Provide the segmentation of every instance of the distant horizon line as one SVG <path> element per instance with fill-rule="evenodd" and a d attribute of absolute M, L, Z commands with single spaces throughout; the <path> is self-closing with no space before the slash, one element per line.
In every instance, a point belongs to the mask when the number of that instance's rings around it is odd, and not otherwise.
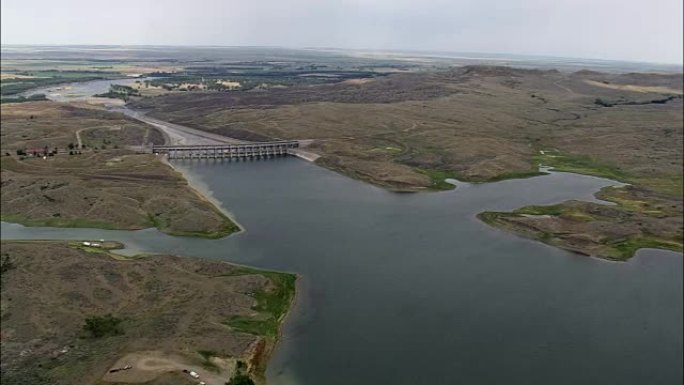
<path fill-rule="evenodd" d="M 431 55 L 439 57 L 438 55 L 453 55 L 457 54 L 466 55 L 519 56 L 532 58 L 584 60 L 603 62 L 614 62 L 676 66 L 684 66 L 684 59 L 680 62 L 665 62 L 649 61 L 629 59 L 613 59 L 584 57 L 562 56 L 543 54 L 492 52 L 464 51 L 432 50 L 410 49 L 378 48 L 352 48 L 330 47 L 320 47 L 310 46 L 299 47 L 276 45 L 228 45 L 206 44 L 58 44 L 50 43 L 46 44 L 40 43 L 0 43 L 0 48 L 9 47 L 100 47 L 104 48 L 113 47 L 146 47 L 153 48 L 157 47 L 202 48 L 253 48 L 274 49 L 334 51 L 358 51 L 382 53 L 404 53 L 419 54 L 425 56 Z"/>

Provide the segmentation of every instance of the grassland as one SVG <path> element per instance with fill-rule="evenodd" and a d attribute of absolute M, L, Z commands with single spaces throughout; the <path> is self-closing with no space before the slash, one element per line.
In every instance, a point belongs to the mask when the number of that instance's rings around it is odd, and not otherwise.
<path fill-rule="evenodd" d="M 128 147 L 139 148 L 142 143 L 163 143 L 163 136 L 154 128 L 107 111 L 47 102 L 8 104 L 2 105 L 2 157 L 0 161 L 2 176 L 2 220 L 16 222 L 32 226 L 89 227 L 115 229 L 137 229 L 156 227 L 169 234 L 218 238 L 239 231 L 239 227 L 224 214 L 190 187 L 182 176 L 151 154 L 137 154 Z M 46 146 L 58 149 L 58 154 L 46 158 L 30 156 L 37 148 L 39 152 Z M 30 155 L 16 156 L 19 149 Z M 78 147 L 78 136 L 82 143 L 82 148 Z"/>
<path fill-rule="evenodd" d="M 84 248 L 77 242 L 43 241 L 3 241 L 1 245 L 2 263 L 2 384 L 51 384 L 162 383 L 186 384 L 189 378 L 181 373 L 181 368 L 196 369 L 208 384 L 223 384 L 240 368 L 258 381 L 263 380 L 263 368 L 270 352 L 259 348 L 267 337 L 238 331 L 222 323 L 237 316 L 248 317 L 263 304 L 258 293 L 277 292 L 284 282 L 288 291 L 293 289 L 294 275 L 249 269 L 222 262 L 173 256 L 153 256 L 121 258 L 103 249 Z M 101 333 L 96 336 L 84 329 L 86 321 L 107 320 L 106 314 L 116 321 L 116 333 Z M 267 299 L 267 310 L 288 311 L 290 300 L 279 301 L 277 305 Z M 109 368 L 122 366 L 122 361 L 133 368 L 119 373 L 108 373 Z M 163 362 L 162 370 L 153 366 L 155 362 Z"/>
<path fill-rule="evenodd" d="M 252 334 L 273 338 L 277 337 L 280 322 L 287 312 L 294 297 L 296 276 L 248 268 L 240 268 L 230 274 L 233 275 L 253 275 L 260 274 L 267 278 L 273 283 L 273 287 L 268 288 L 255 292 L 252 296 L 256 299 L 256 304 L 253 309 L 257 314 L 247 317 L 240 316 L 229 319 L 226 323 L 236 330 Z"/>
<path fill-rule="evenodd" d="M 518 233 L 524 236 L 582 254 L 591 255 L 613 260 L 623 261 L 632 257 L 639 248 L 659 248 L 683 252 L 683 217 L 682 201 L 659 193 L 634 186 L 605 188 L 597 194 L 602 199 L 614 202 L 615 206 L 579 201 L 570 201 L 548 206 L 528 206 L 509 212 L 484 212 L 477 215 L 480 219 L 491 225 Z"/>
<path fill-rule="evenodd" d="M 630 183 L 628 186 L 605 188 L 595 195 L 601 199 L 616 204 L 608 207 L 594 203 L 571 201 L 549 206 L 527 206 L 511 212 L 487 212 L 479 214 L 479 218 L 490 224 L 554 245 L 583 254 L 591 255 L 613 260 L 625 261 L 632 257 L 639 248 L 658 248 L 682 252 L 684 248 L 684 211 L 682 207 L 683 184 L 682 175 L 674 170 L 671 174 L 659 175 L 653 168 L 650 175 L 594 159 L 588 156 L 560 154 L 556 151 L 543 151 L 537 158 L 540 164 L 552 167 L 558 171 L 571 172 L 597 176 Z"/>
<path fill-rule="evenodd" d="M 573 73 L 480 66 L 473 66 L 441 71 L 395 74 L 361 81 L 264 90 L 257 92 L 198 93 L 192 96 L 180 94 L 138 100 L 131 103 L 134 107 L 149 108 L 152 116 L 228 136 L 268 139 L 312 139 L 313 143 L 307 150 L 319 154 L 318 164 L 344 174 L 393 190 L 412 191 L 453 189 L 444 179 L 451 178 L 478 183 L 540 175 L 539 166 L 551 167 L 557 170 L 599 176 L 632 184 L 633 188 L 605 191 L 600 195 L 618 203 L 610 217 L 591 216 L 596 204 L 566 202 L 567 209 L 575 213 L 575 219 L 553 215 L 533 216 L 524 213 L 502 214 L 494 221 L 491 213 L 482 215 L 489 223 L 583 253 L 621 259 L 630 256 L 636 244 L 653 245 L 677 250 L 681 249 L 682 156 L 684 121 L 682 110 L 682 74 L 609 74 L 587 71 Z M 650 207 L 669 207 L 665 216 L 653 221 L 649 210 L 635 209 L 642 202 Z M 533 232 L 523 228 L 533 222 L 537 229 Z M 592 241 L 577 241 L 588 236 Z M 611 226 L 622 230 L 609 231 Z"/>
<path fill-rule="evenodd" d="M 467 181 L 482 182 L 536 174 L 540 149 L 555 149 L 568 156 L 589 157 L 599 162 L 633 167 L 647 153 L 654 158 L 649 163 L 666 168 L 657 172 L 668 173 L 679 154 L 673 147 L 681 136 L 681 98 L 668 103 L 603 108 L 594 104 L 595 99 L 647 101 L 661 98 L 663 94 L 638 93 L 593 86 L 586 79 L 601 79 L 612 84 L 644 83 L 644 79 L 635 75 L 610 75 L 590 73 L 565 74 L 552 71 L 520 70 L 496 67 L 469 67 L 450 71 L 411 74 L 395 74 L 358 83 L 345 82 L 304 87 L 293 87 L 253 92 L 197 93 L 193 95 L 179 94 L 139 100 L 131 105 L 151 109 L 151 116 L 230 136 L 269 139 L 314 139 L 311 150 L 321 155 L 318 161 L 321 165 L 382 186 L 395 189 L 422 190 L 436 187 L 430 173 L 442 172 Z M 681 75 L 663 75 L 649 80 L 654 84 L 681 89 Z M 639 144 L 646 144 L 639 152 L 632 151 Z"/>

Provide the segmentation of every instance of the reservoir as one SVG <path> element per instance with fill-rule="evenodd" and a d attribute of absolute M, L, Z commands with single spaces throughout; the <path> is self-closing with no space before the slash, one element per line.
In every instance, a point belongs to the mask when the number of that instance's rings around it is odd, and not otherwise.
<path fill-rule="evenodd" d="M 479 185 L 459 183 L 455 191 L 413 194 L 393 193 L 337 174 L 293 157 L 258 161 L 198 160 L 174 161 L 174 165 L 228 209 L 247 231 L 223 239 L 213 240 L 167 236 L 153 229 L 132 232 L 91 229 L 28 228 L 3 222 L 2 239 L 111 239 L 127 243 L 129 253 L 152 252 L 207 257 L 260 267 L 295 272 L 300 275 L 297 302 L 285 324 L 281 341 L 268 367 L 268 384 L 342 385 L 359 384 L 682 384 L 683 262 L 681 253 L 645 249 L 627 263 L 616 263 L 578 255 L 491 228 L 474 217 L 483 210 L 510 210 L 528 204 L 550 204 L 569 199 L 593 200 L 593 193 L 614 181 L 565 173 Z"/>
<path fill-rule="evenodd" d="M 44 94 L 47 99 L 59 102 L 68 102 L 83 101 L 96 95 L 105 93 L 109 91 L 111 85 L 131 86 L 138 82 L 144 82 L 156 78 L 150 77 L 132 78 L 116 79 L 107 79 L 59 84 L 45 87 L 35 88 L 20 94 L 20 96 L 26 97 L 37 94 Z"/>

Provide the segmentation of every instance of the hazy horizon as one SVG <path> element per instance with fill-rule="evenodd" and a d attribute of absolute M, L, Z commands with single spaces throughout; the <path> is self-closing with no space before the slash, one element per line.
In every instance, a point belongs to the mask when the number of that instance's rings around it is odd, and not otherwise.
<path fill-rule="evenodd" d="M 247 4 L 236 1 L 194 0 L 190 9 L 186 0 L 172 0 L 161 3 L 148 0 L 121 0 L 114 5 L 104 5 L 82 0 L 68 0 L 59 3 L 45 0 L 2 0 L 2 45 L 71 46 L 129 46 L 266 47 L 296 49 L 326 49 L 453 54 L 516 55 L 672 64 L 683 64 L 683 9 L 681 0 L 633 1 L 601 0 L 563 0 L 551 3 L 538 0 L 523 0 L 518 2 L 458 0 L 428 0 L 419 4 L 406 0 L 384 1 L 342 0 L 329 4 L 308 0 L 277 1 L 273 0 L 254 1 Z"/>

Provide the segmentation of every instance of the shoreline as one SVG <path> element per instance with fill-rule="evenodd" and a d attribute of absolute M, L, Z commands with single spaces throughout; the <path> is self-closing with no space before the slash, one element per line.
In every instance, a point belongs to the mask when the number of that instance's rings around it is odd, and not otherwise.
<path fill-rule="evenodd" d="M 231 265 L 240 268 L 248 269 L 251 273 L 256 274 L 264 273 L 268 274 L 273 273 L 290 275 L 295 277 L 291 298 L 287 305 L 286 311 L 280 315 L 277 320 L 277 330 L 274 336 L 257 334 L 257 339 L 250 347 L 250 352 L 245 358 L 252 365 L 248 366 L 247 372 L 253 375 L 257 385 L 264 385 L 268 384 L 267 371 L 270 362 L 283 337 L 283 329 L 286 322 L 295 314 L 294 310 L 300 299 L 299 295 L 302 290 L 302 284 L 303 276 L 296 272 L 285 270 L 276 270 L 225 261 Z"/>
<path fill-rule="evenodd" d="M 246 232 L 246 228 L 238 222 L 233 213 L 226 209 L 220 201 L 214 197 L 213 193 L 208 188 L 206 185 L 181 167 L 176 167 L 164 156 L 159 156 L 158 158 L 160 162 L 168 166 L 174 171 L 179 173 L 187 183 L 189 188 L 201 199 L 212 205 L 217 210 L 239 228 L 239 231 L 233 232 L 227 235 L 238 234 Z"/>
<path fill-rule="evenodd" d="M 189 173 L 181 168 L 174 167 L 165 157 L 156 157 L 162 164 L 168 166 L 184 181 L 191 192 L 200 200 L 208 204 L 218 215 L 224 219 L 224 223 L 238 229 L 224 230 L 212 233 L 194 232 L 188 232 L 165 230 L 153 224 L 146 226 L 119 226 L 113 223 L 82 219 L 78 218 L 66 220 L 53 218 L 42 220 L 23 218 L 17 215 L 4 214 L 0 215 L 0 219 L 4 222 L 17 224 L 28 227 L 82 228 L 88 228 L 108 230 L 134 231 L 148 229 L 155 229 L 160 232 L 173 236 L 188 237 L 210 239 L 219 239 L 223 238 L 246 231 L 245 227 L 240 224 L 235 218 L 234 214 L 225 208 L 220 201 L 216 199 L 208 188 L 200 181 L 195 178 Z"/>
<path fill-rule="evenodd" d="M 285 324 L 289 318 L 293 317 L 295 307 L 297 306 L 300 299 L 300 294 L 302 290 L 302 282 L 303 276 L 298 273 L 292 273 L 296 276 L 295 283 L 295 287 L 293 295 L 287 310 L 282 316 L 279 321 L 278 331 L 272 348 L 268 355 L 265 365 L 264 364 L 265 369 L 263 374 L 266 384 L 268 379 L 266 373 L 268 369 L 268 365 L 274 354 L 278 346 L 281 341 L 283 334 L 283 329 Z"/>
<path fill-rule="evenodd" d="M 615 262 L 622 263 L 627 262 L 636 256 L 639 250 L 651 248 L 650 249 L 671 251 L 677 253 L 684 253 L 680 245 L 670 244 L 662 240 L 649 240 L 638 236 L 622 242 L 637 242 L 636 247 L 628 251 L 621 251 L 619 247 L 621 243 L 607 244 L 598 244 L 593 248 L 583 248 L 569 244 L 562 237 L 558 236 L 554 233 L 547 233 L 542 230 L 528 227 L 523 224 L 512 222 L 507 222 L 506 218 L 515 218 L 526 214 L 515 213 L 515 210 L 509 212 L 485 211 L 478 213 L 475 217 L 483 223 L 491 227 L 517 236 L 570 252 L 574 254 L 610 262 Z M 601 252 L 596 249 L 603 246 L 605 252 Z"/>
<path fill-rule="evenodd" d="M 283 337 L 283 329 L 285 324 L 292 315 L 294 309 L 297 305 L 299 298 L 299 294 L 301 290 L 302 274 L 289 272 L 279 270 L 275 272 L 293 274 L 295 277 L 295 286 L 291 300 L 285 313 L 279 318 L 276 336 L 270 342 L 266 336 L 261 337 L 265 344 L 265 348 L 261 353 L 261 358 L 255 364 L 254 369 L 255 377 L 265 385 L 269 383 L 267 373 L 269 365 Z M 259 354 L 256 348 L 251 357 L 252 358 Z M 269 272 L 274 270 L 265 270 Z"/>

